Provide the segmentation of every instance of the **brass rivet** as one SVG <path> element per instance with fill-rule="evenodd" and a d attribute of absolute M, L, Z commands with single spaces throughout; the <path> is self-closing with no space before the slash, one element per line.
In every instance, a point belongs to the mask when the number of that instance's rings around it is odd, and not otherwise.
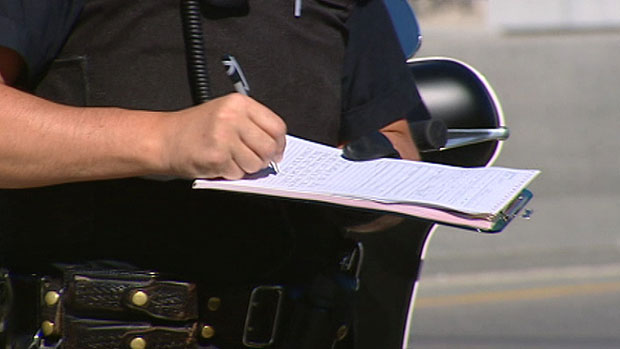
<path fill-rule="evenodd" d="M 221 304 L 221 299 L 218 297 L 212 297 L 208 299 L 208 301 L 207 306 L 210 311 L 216 311 L 220 308 Z"/>
<path fill-rule="evenodd" d="M 144 338 L 140 337 L 135 337 L 135 338 L 131 340 L 129 344 L 131 349 L 145 349 L 146 347 L 146 342 Z"/>
<path fill-rule="evenodd" d="M 340 341 L 344 339 L 347 336 L 348 332 L 348 326 L 346 325 L 341 325 L 338 329 L 336 333 L 336 337 L 338 341 Z"/>
<path fill-rule="evenodd" d="M 47 321 L 43 321 L 41 325 L 41 329 L 43 333 L 45 336 L 49 336 L 53 334 L 54 333 L 55 325 L 53 322 L 46 320 Z"/>
<path fill-rule="evenodd" d="M 211 338 L 215 335 L 215 331 L 213 327 L 208 325 L 204 325 L 201 331 L 201 336 L 206 339 L 210 339 Z"/>
<path fill-rule="evenodd" d="M 148 302 L 149 298 L 147 294 L 145 292 L 141 291 L 135 291 L 132 296 L 131 299 L 132 303 L 137 306 L 142 306 L 146 304 Z"/>
<path fill-rule="evenodd" d="M 54 291 L 49 291 L 45 294 L 44 299 L 45 303 L 49 306 L 51 306 L 55 305 L 59 301 L 60 297 L 59 293 Z"/>

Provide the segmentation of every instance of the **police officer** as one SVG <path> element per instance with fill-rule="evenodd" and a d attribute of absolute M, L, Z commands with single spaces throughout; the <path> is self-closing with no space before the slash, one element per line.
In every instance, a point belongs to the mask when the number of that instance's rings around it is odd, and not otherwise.
<path fill-rule="evenodd" d="M 381 0 L 228 1 L 214 0 L 201 2 L 201 15 L 211 99 L 197 106 L 192 98 L 192 61 L 183 27 L 184 18 L 178 1 L 68 0 L 33 1 L 23 0 L 0 5 L 0 154 L 1 220 L 0 230 L 1 264 L 14 275 L 52 275 L 58 263 L 80 264 L 97 260 L 112 261 L 198 283 L 198 288 L 232 289 L 258 285 L 303 284 L 340 262 L 348 244 L 329 209 L 297 203 L 225 193 L 192 190 L 188 178 L 236 179 L 281 160 L 287 133 L 336 146 L 380 130 L 404 158 L 419 158 L 405 119 L 426 117 Z M 251 87 L 252 97 L 237 94 L 219 62 L 224 54 L 233 54 L 241 64 Z M 281 340 L 276 345 L 293 347 L 294 341 Z M 348 341 L 363 349 L 364 339 Z M 177 179 L 163 182 L 151 178 L 164 176 Z M 236 342 L 221 349 L 245 346 Z M 341 340 L 346 331 L 340 331 L 334 340 Z"/>

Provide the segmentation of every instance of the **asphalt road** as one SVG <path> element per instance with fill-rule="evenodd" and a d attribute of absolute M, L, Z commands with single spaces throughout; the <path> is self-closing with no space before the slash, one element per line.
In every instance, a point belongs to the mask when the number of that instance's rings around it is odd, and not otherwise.
<path fill-rule="evenodd" d="M 447 56 L 463 60 L 480 70 L 494 87 L 502 103 L 512 133 L 495 165 L 541 169 L 543 174 L 530 186 L 536 196 L 530 206 L 535 211 L 532 219 L 515 221 L 499 235 L 486 235 L 449 228 L 439 228 L 431 240 L 427 253 L 414 314 L 409 347 L 425 349 L 448 348 L 620 348 L 620 136 L 620 32 L 550 33 L 503 35 L 486 32 L 465 32 L 456 30 L 426 31 L 424 43 L 418 56 Z"/>

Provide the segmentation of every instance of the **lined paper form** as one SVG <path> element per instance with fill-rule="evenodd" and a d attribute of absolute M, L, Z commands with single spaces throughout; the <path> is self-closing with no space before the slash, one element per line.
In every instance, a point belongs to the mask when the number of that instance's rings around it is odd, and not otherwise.
<path fill-rule="evenodd" d="M 371 206 L 390 211 L 395 207 L 410 205 L 417 205 L 461 212 L 472 215 L 496 215 L 514 199 L 538 174 L 539 170 L 525 170 L 494 167 L 486 168 L 464 168 L 420 162 L 394 159 L 382 159 L 367 161 L 352 161 L 342 158 L 340 149 L 319 144 L 291 136 L 287 136 L 287 144 L 283 159 L 279 164 L 280 173 L 265 172 L 253 175 L 245 179 L 231 181 L 223 180 L 207 180 L 199 179 L 194 182 L 194 188 L 200 188 L 230 190 L 331 202 L 342 204 L 343 199 L 373 202 Z M 357 202 L 353 206 L 366 207 Z"/>

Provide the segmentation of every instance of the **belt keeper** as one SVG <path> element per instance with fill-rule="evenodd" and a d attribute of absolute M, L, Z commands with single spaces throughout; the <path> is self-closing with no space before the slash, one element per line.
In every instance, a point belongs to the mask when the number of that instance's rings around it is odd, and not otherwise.
<path fill-rule="evenodd" d="M 10 283 L 9 273 L 8 270 L 2 269 L 0 267 L 0 343 L 2 343 L 6 330 L 7 323 L 7 319 L 9 314 L 12 295 L 12 289 Z"/>
<path fill-rule="evenodd" d="M 252 290 L 249 302 L 243 333 L 242 342 L 245 346 L 253 348 L 264 348 L 273 344 L 275 340 L 283 304 L 284 294 L 284 287 L 277 285 L 272 286 L 258 286 Z M 265 328 L 265 321 L 269 325 Z"/>
<path fill-rule="evenodd" d="M 43 334 L 46 338 L 52 338 L 59 337 L 62 330 L 61 326 L 62 322 L 62 282 L 57 279 L 42 277 L 40 280 L 40 293 L 41 297 L 39 301 L 40 327 Z"/>

